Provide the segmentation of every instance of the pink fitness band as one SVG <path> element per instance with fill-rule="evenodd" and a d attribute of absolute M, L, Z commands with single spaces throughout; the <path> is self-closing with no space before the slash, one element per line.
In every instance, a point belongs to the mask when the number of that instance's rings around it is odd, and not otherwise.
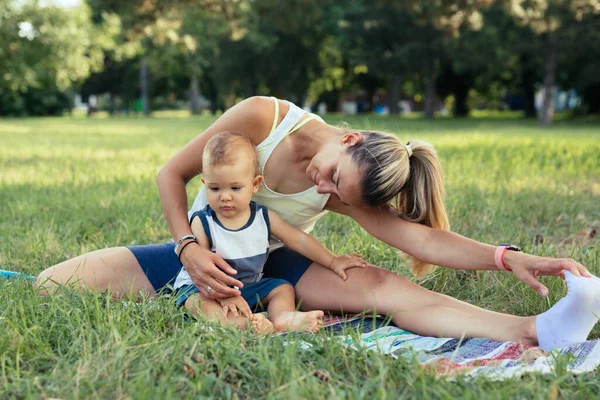
<path fill-rule="evenodd" d="M 511 271 L 513 271 L 505 266 L 503 259 L 504 255 L 508 249 L 509 246 L 501 246 L 503 245 L 496 247 L 495 254 L 495 263 L 497 267 L 498 268 L 502 270 Z"/>
<path fill-rule="evenodd" d="M 498 246 L 495 251 L 495 263 L 497 267 L 498 268 L 502 270 L 511 271 L 512 273 L 512 269 L 508 268 L 505 264 L 503 259 L 505 254 L 508 250 L 520 251 L 520 248 L 516 246 L 504 244 L 503 244 L 499 246 Z"/>

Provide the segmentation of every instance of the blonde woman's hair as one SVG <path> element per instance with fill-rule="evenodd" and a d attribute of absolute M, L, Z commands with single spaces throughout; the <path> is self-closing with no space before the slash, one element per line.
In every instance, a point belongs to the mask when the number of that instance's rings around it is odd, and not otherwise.
<path fill-rule="evenodd" d="M 252 142 L 245 136 L 237 132 L 225 131 L 216 134 L 207 141 L 203 155 L 203 166 L 211 167 L 227 165 L 231 165 L 238 161 L 242 155 L 246 156 L 251 166 L 254 170 L 255 175 L 259 175 L 258 156 L 256 148 Z"/>
<path fill-rule="evenodd" d="M 371 131 L 361 131 L 364 140 L 348 149 L 363 175 L 361 184 L 364 203 L 371 206 L 391 205 L 398 213 L 399 217 L 407 221 L 420 223 L 435 229 L 449 230 L 449 223 L 444 203 L 445 193 L 442 168 L 437 153 L 432 145 L 424 141 L 412 140 L 405 145 L 395 136 L 387 133 Z M 415 276 L 421 277 L 431 272 L 436 267 L 411 257 L 409 267 Z"/>

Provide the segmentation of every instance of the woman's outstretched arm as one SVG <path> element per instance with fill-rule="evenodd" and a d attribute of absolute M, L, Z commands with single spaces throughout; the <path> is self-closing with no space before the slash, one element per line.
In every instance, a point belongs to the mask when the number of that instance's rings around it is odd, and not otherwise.
<path fill-rule="evenodd" d="M 406 221 L 398 217 L 396 212 L 390 208 L 371 209 L 365 208 L 350 207 L 339 210 L 353 218 L 373 236 L 398 249 L 424 262 L 449 268 L 464 270 L 497 270 L 494 256 L 496 247 L 473 240 L 449 231 L 433 229 L 423 225 Z M 540 257 L 520 252 L 508 251 L 504 257 L 505 265 L 512 270 L 519 279 L 530 286 L 542 296 L 548 295 L 548 289 L 537 280 L 537 276 L 548 275 L 563 275 L 565 270 L 571 271 L 574 275 L 592 277 L 585 267 L 572 259 L 558 259 L 546 257 Z"/>

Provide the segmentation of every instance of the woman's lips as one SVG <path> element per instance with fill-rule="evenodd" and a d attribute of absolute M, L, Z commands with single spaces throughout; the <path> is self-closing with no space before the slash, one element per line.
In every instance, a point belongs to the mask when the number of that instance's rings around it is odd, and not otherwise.
<path fill-rule="evenodd" d="M 316 186 L 318 186 L 317 177 L 318 172 L 315 172 L 315 173 L 313 177 L 313 182 L 314 182 Z"/>

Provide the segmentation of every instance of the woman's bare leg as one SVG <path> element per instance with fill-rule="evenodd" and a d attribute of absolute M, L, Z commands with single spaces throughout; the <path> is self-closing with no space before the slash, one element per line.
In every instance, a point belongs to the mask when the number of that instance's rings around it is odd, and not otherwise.
<path fill-rule="evenodd" d="M 359 313 L 365 311 L 373 311 L 390 317 L 397 326 L 420 335 L 442 337 L 484 337 L 500 341 L 515 341 L 527 344 L 537 344 L 535 317 L 521 317 L 485 310 L 442 294 L 436 293 L 421 287 L 404 278 L 384 269 L 373 267 L 347 269 L 348 280 L 344 281 L 331 271 L 316 264 L 312 264 L 295 287 L 297 300 L 301 302 L 301 309 L 306 310 L 316 309 L 349 313 Z"/>
<path fill-rule="evenodd" d="M 109 290 L 114 298 L 129 297 L 136 298 L 141 295 L 154 296 L 155 291 L 132 252 L 124 247 L 118 247 L 94 251 L 68 260 L 48 268 L 39 274 L 34 285 L 40 289 L 40 294 L 45 295 L 56 290 L 61 285 L 80 287 L 90 291 L 101 292 Z"/>

